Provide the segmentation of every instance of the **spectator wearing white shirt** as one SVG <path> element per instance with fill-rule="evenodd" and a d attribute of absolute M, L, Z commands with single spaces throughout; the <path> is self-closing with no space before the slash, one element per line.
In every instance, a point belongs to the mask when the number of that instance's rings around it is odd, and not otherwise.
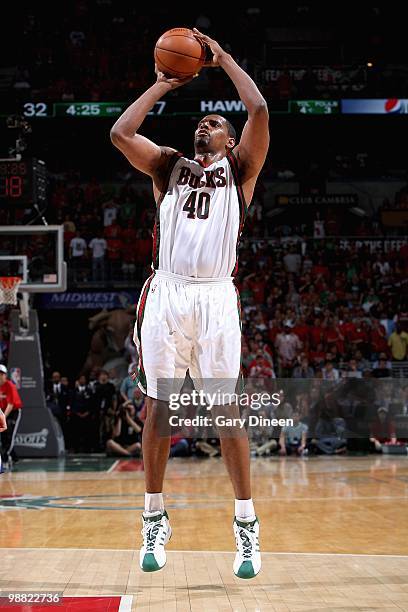
<path fill-rule="evenodd" d="M 362 372 L 358 367 L 358 366 L 357 362 L 355 358 L 351 358 L 349 362 L 347 370 L 343 373 L 343 376 L 349 378 L 360 378 L 364 377 Z"/>
<path fill-rule="evenodd" d="M 298 274 L 301 268 L 302 261 L 299 253 L 297 253 L 295 248 L 291 247 L 288 253 L 284 254 L 283 260 L 284 266 L 286 271 L 290 273 Z"/>
<path fill-rule="evenodd" d="M 390 370 L 390 375 L 391 377 L 392 366 L 392 362 L 387 358 L 387 354 L 385 352 L 381 352 L 378 356 L 378 360 L 374 361 L 372 365 L 372 369 L 374 370 L 378 368 L 380 368 L 380 364 L 382 361 L 382 367 L 384 367 Z"/>
<path fill-rule="evenodd" d="M 104 227 L 109 227 L 112 223 L 116 221 L 118 213 L 118 207 L 114 200 L 110 200 L 103 205 L 103 211 Z"/>
<path fill-rule="evenodd" d="M 328 360 L 325 362 L 325 366 L 322 369 L 322 377 L 325 381 L 326 380 L 338 381 L 340 377 L 339 371 L 335 368 L 334 367 L 332 362 Z"/>
<path fill-rule="evenodd" d="M 314 231 L 314 238 L 324 238 L 326 234 L 325 233 L 325 225 L 324 221 L 320 219 L 320 215 L 318 212 L 316 218 L 313 223 Z"/>
<path fill-rule="evenodd" d="M 288 320 L 284 322 L 284 331 L 276 335 L 275 345 L 278 353 L 280 372 L 280 376 L 285 377 L 290 377 L 293 367 L 294 367 L 296 358 L 302 348 L 302 344 L 298 336 L 290 330 L 293 326 L 292 321 Z"/>
<path fill-rule="evenodd" d="M 372 268 L 373 272 L 377 272 L 378 271 L 381 275 L 382 276 L 389 274 L 391 270 L 390 266 L 388 262 L 384 260 L 384 258 L 383 254 L 378 254 L 377 257 L 377 261 L 373 263 Z"/>
<path fill-rule="evenodd" d="M 82 238 L 79 231 L 77 231 L 75 236 L 70 242 L 69 252 L 73 274 L 74 281 L 77 281 L 78 273 L 79 270 L 84 269 L 85 260 L 87 255 L 87 245 L 86 241 Z"/>
<path fill-rule="evenodd" d="M 105 254 L 107 247 L 107 243 L 105 239 L 101 236 L 101 232 L 98 232 L 97 236 L 92 239 L 89 244 L 89 247 L 92 252 L 92 280 L 97 281 L 104 281 L 105 275 Z"/>

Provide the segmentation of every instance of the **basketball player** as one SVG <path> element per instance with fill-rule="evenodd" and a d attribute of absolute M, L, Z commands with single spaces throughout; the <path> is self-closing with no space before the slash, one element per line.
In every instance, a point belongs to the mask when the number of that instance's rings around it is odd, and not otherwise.
<path fill-rule="evenodd" d="M 1 452 L 2 464 L 10 464 L 13 456 L 14 442 L 21 416 L 21 409 L 22 405 L 20 397 L 14 383 L 7 379 L 7 369 L 5 365 L 0 365 L 0 425 L 2 453 Z"/>
<path fill-rule="evenodd" d="M 165 545 L 172 534 L 162 495 L 163 480 L 170 447 L 170 437 L 159 436 L 159 425 L 167 408 L 166 397 L 159 397 L 158 379 L 183 380 L 188 369 L 193 381 L 223 379 L 236 382 L 240 371 L 241 338 L 238 297 L 232 279 L 237 267 L 237 245 L 257 178 L 264 163 L 269 145 L 268 112 L 266 103 L 254 82 L 216 41 L 195 30 L 195 34 L 210 48 L 213 55 L 211 66 L 220 66 L 232 80 L 249 115 L 238 145 L 235 131 L 227 119 L 217 114 L 205 116 L 198 123 L 194 141 L 195 159 L 188 159 L 170 147 L 158 146 L 137 132 L 151 107 L 165 94 L 192 79 L 168 78 L 156 69 L 157 81 L 123 113 L 111 130 L 111 141 L 127 158 L 132 165 L 152 178 L 157 209 L 153 240 L 153 273 L 144 285 L 138 305 L 134 338 L 139 350 L 139 385 L 147 395 L 147 415 L 142 442 L 146 484 L 145 507 L 142 532 L 144 539 L 140 554 L 140 564 L 143 571 L 158 571 L 166 562 Z M 222 453 L 235 493 L 235 516 L 233 526 L 238 548 L 232 569 L 239 578 L 252 578 L 259 572 L 261 565 L 259 549 L 259 526 L 251 496 L 248 440 L 246 435 L 227 436 L 219 431 Z M 239 416 L 238 406 L 228 406 L 231 415 Z"/>

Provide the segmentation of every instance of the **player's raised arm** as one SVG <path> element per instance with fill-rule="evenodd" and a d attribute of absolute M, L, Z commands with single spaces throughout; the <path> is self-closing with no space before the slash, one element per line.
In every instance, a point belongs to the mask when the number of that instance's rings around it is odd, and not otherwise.
<path fill-rule="evenodd" d="M 194 29 L 195 34 L 208 46 L 213 54 L 213 61 L 207 66 L 220 66 L 229 76 L 237 89 L 238 93 L 248 112 L 248 119 L 244 127 L 240 141 L 234 151 L 240 166 L 242 183 L 256 179 L 265 161 L 269 145 L 269 128 L 268 124 L 269 118 L 267 104 L 255 83 L 251 78 L 235 61 L 230 54 L 226 53 L 216 41 Z"/>
<path fill-rule="evenodd" d="M 113 126 L 110 133 L 112 142 L 127 158 L 134 167 L 152 177 L 155 183 L 159 182 L 161 171 L 165 171 L 169 159 L 174 152 L 172 148 L 159 146 L 137 132 L 145 118 L 156 102 L 168 92 L 190 81 L 192 77 L 182 79 L 165 77 L 163 73 L 157 71 L 157 81 L 131 105 L 126 109 Z M 160 184 L 156 185 L 160 190 Z"/>

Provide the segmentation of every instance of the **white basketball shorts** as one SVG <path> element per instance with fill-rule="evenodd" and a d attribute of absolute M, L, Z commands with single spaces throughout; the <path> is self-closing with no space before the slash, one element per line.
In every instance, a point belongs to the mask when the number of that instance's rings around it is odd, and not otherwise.
<path fill-rule="evenodd" d="M 205 393 L 213 393 L 215 388 L 225 394 L 235 393 L 241 365 L 241 323 L 239 294 L 231 278 L 196 279 L 156 270 L 144 284 L 138 303 L 134 340 L 139 353 L 138 384 L 142 391 L 152 398 L 167 401 L 169 393 L 179 393 L 188 370 L 197 391 L 202 388 Z"/>

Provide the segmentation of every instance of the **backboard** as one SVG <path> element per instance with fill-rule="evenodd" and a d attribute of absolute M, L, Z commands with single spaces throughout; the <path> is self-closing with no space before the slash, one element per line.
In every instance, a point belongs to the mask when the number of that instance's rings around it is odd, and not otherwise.
<path fill-rule="evenodd" d="M 64 257 L 63 226 L 55 225 L 26 225 L 24 226 L 0 226 L 0 276 L 21 276 L 22 280 L 19 290 L 33 293 L 56 292 L 66 291 L 66 265 Z"/>

